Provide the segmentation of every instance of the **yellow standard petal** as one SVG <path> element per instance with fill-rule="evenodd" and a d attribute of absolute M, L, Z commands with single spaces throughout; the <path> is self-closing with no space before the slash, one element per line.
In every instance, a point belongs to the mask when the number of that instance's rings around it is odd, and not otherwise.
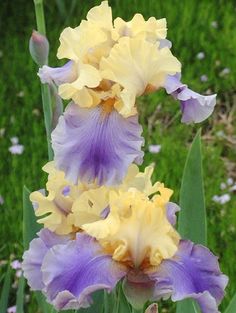
<path fill-rule="evenodd" d="M 98 26 L 103 29 L 110 30 L 113 28 L 112 19 L 112 11 L 108 4 L 108 1 L 102 1 L 100 5 L 98 6 L 93 7 L 87 14 L 87 20 L 91 23 L 96 24 L 94 25 Z"/>
<path fill-rule="evenodd" d="M 61 97 L 68 100 L 71 99 L 81 107 L 90 107 L 96 105 L 100 102 L 100 98 L 99 98 L 97 93 L 89 88 L 95 88 L 100 84 L 101 78 L 98 70 L 94 67 L 88 64 L 78 63 L 78 72 L 77 76 L 78 76 L 76 80 L 70 83 L 61 84 L 58 90 Z"/>
<path fill-rule="evenodd" d="M 166 214 L 166 205 L 172 192 L 171 190 L 166 188 L 161 184 L 159 190 L 160 195 L 151 200 L 143 193 L 133 188 L 126 192 L 115 193 L 111 193 L 109 201 L 110 213 L 106 219 L 89 224 L 82 225 L 82 228 L 89 234 L 97 239 L 107 252 L 112 253 L 114 259 L 118 261 L 127 263 L 132 267 L 146 268 L 159 265 L 163 259 L 171 258 L 176 252 L 179 240 L 179 236 L 167 219 Z"/>
<path fill-rule="evenodd" d="M 77 227 L 81 228 L 85 224 L 94 223 L 92 222 L 98 221 L 104 218 L 103 213 L 107 208 L 107 215 L 109 212 L 109 204 L 110 194 L 113 193 L 119 194 L 121 192 L 125 192 L 129 190 L 129 188 L 135 188 L 140 191 L 144 193 L 148 196 L 159 191 L 161 184 L 159 183 L 152 184 L 151 180 L 151 176 L 153 171 L 153 166 L 147 167 L 144 172 L 139 172 L 138 168 L 134 163 L 129 167 L 127 175 L 121 185 L 114 187 L 110 187 L 104 186 L 97 188 L 89 188 L 82 193 L 76 200 L 73 204 L 71 211 L 70 217 L 73 221 L 73 224 Z"/>
<path fill-rule="evenodd" d="M 130 116 L 135 103 L 136 97 L 148 92 L 156 90 L 164 85 L 165 79 L 168 74 L 172 75 L 180 71 L 181 66 L 179 61 L 173 56 L 168 48 L 158 49 L 158 45 L 144 40 L 135 38 L 123 37 L 119 41 L 111 50 L 109 57 L 102 59 L 100 65 L 102 78 L 110 80 L 121 85 L 122 89 L 120 96 L 123 101 L 122 107 L 120 104 L 119 111 L 122 115 L 126 117 Z"/>
<path fill-rule="evenodd" d="M 112 13 L 107 1 L 103 1 L 100 5 L 93 8 L 88 12 L 87 16 L 87 20 L 83 20 L 79 26 L 74 29 L 69 27 L 63 30 L 60 36 L 60 44 L 57 55 L 59 59 L 63 58 L 67 58 L 73 60 L 77 62 L 79 61 L 83 62 L 86 58 L 88 54 L 92 53 L 95 48 L 105 42 L 109 39 L 109 32 L 112 28 Z"/>
<path fill-rule="evenodd" d="M 154 43 L 158 40 L 166 38 L 167 32 L 167 24 L 165 18 L 158 20 L 151 16 L 146 22 L 141 14 L 135 14 L 131 21 L 126 22 L 119 17 L 114 20 L 114 25 L 113 38 L 117 41 L 120 37 L 129 36 L 127 37 L 137 38 L 149 41 Z"/>
<path fill-rule="evenodd" d="M 71 210 L 73 203 L 75 200 L 83 190 L 83 185 L 77 186 L 71 185 L 65 178 L 64 173 L 55 169 L 54 162 L 50 162 L 44 166 L 43 170 L 48 173 L 48 181 L 46 187 L 48 194 L 46 195 L 39 191 L 36 191 L 30 194 L 30 199 L 35 205 L 35 214 L 39 217 L 38 222 L 44 225 L 45 227 L 58 234 L 67 234 L 73 231 L 73 222 L 68 219 L 69 214 Z"/>

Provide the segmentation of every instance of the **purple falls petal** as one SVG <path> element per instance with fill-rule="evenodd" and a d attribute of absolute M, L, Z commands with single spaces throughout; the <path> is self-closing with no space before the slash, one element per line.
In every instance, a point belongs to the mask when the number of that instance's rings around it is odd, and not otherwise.
<path fill-rule="evenodd" d="M 65 244 L 69 240 L 69 236 L 60 236 L 53 233 L 47 229 L 43 229 L 37 234 L 38 238 L 32 240 L 30 244 L 29 250 L 25 251 L 23 258 L 22 267 L 24 274 L 25 278 L 27 279 L 28 283 L 32 290 L 41 290 L 44 288 L 44 284 L 42 280 L 42 275 L 41 268 L 43 260 L 49 249 L 55 245 L 60 244 Z"/>
<path fill-rule="evenodd" d="M 65 65 L 61 67 L 57 67 L 53 68 L 46 65 L 39 69 L 38 75 L 40 79 L 43 84 L 47 83 L 50 84 L 54 83 L 58 86 L 64 83 L 68 83 L 73 82 L 76 78 L 77 77 L 75 65 L 73 62 L 74 61 L 70 61 L 65 64 Z"/>
<path fill-rule="evenodd" d="M 180 100 L 182 113 L 182 117 L 181 122 L 188 124 L 193 122 L 194 123 L 199 123 L 203 121 L 209 117 L 213 112 L 214 108 L 216 104 L 216 95 L 205 96 L 197 93 L 188 88 L 187 85 L 181 84 L 180 77 L 176 75 L 171 77 L 169 74 L 166 80 L 165 87 L 167 93 L 172 95 L 175 99 Z"/>
<path fill-rule="evenodd" d="M 65 245 L 58 245 L 53 247 L 47 254 L 43 262 L 42 268 L 44 285 L 46 286 L 44 290 L 48 299 L 58 310 L 63 309 L 76 309 L 88 307 L 92 301 L 91 294 L 97 290 L 104 289 L 111 291 L 122 277 L 126 275 L 126 268 L 113 260 L 111 255 L 104 254 L 96 240 L 86 234 L 78 233 L 76 239 L 69 242 Z"/>
<path fill-rule="evenodd" d="M 166 213 L 168 221 L 173 225 L 177 224 L 176 223 L 176 213 L 180 211 L 181 209 L 178 205 L 172 202 L 168 202 L 166 206 Z"/>
<path fill-rule="evenodd" d="M 194 298 L 198 303 L 203 313 L 218 313 L 218 305 L 221 301 L 224 295 L 224 290 L 228 282 L 228 278 L 221 273 L 219 266 L 217 257 L 212 254 L 207 248 L 201 245 L 194 245 L 191 241 L 181 240 L 178 251 L 172 259 L 164 260 L 158 268 L 157 272 L 149 275 L 151 278 L 156 280 L 156 285 L 154 295 L 154 299 L 165 298 L 171 295 L 172 301 L 178 301 L 187 298 Z"/>
<path fill-rule="evenodd" d="M 81 108 L 77 105 L 71 102 L 68 106 L 63 116 L 60 117 L 58 125 L 52 133 L 52 146 L 54 151 L 56 166 L 66 173 L 66 178 L 76 184 L 78 180 L 88 183 L 96 181 L 99 185 L 115 185 L 120 184 L 127 173 L 127 169 L 132 162 L 141 163 L 143 156 L 141 149 L 143 142 L 143 138 L 141 137 L 142 129 L 138 122 L 138 116 L 133 116 L 126 118 L 122 117 L 115 109 L 109 113 L 105 113 L 101 105 L 93 108 Z"/>

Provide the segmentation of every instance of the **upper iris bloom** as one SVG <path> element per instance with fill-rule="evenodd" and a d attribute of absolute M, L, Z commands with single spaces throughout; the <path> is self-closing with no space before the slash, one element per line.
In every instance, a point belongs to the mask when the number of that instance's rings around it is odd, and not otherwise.
<path fill-rule="evenodd" d="M 66 58 L 70 60 L 63 67 L 55 68 L 44 66 L 38 71 L 42 83 L 57 84 L 59 95 L 64 99 L 72 100 L 52 134 L 52 146 L 54 151 L 56 167 L 66 173 L 66 178 L 76 185 L 79 180 L 88 183 L 95 183 L 99 185 L 115 185 L 120 184 L 125 175 L 130 164 L 134 162 L 138 164 L 142 163 L 143 153 L 141 149 L 143 144 L 142 129 L 138 122 L 137 108 L 135 103 L 138 96 L 157 90 L 164 86 L 167 75 L 174 75 L 180 72 L 180 62 L 173 56 L 168 47 L 161 48 L 161 42 L 165 39 L 167 31 L 165 19 L 156 20 L 153 16 L 146 22 L 141 14 L 136 14 L 130 22 L 126 22 L 117 17 L 113 25 L 111 9 L 106 0 L 99 5 L 93 8 L 87 13 L 87 20 L 83 20 L 79 26 L 73 29 L 69 27 L 64 30 L 60 37 L 60 44 L 57 55 L 59 59 Z"/>
<path fill-rule="evenodd" d="M 121 183 L 131 163 L 141 164 L 143 156 L 141 149 L 143 143 L 142 128 L 139 124 L 136 103 L 137 97 L 166 87 L 167 78 L 180 74 L 181 64 L 172 54 L 170 50 L 171 43 L 166 39 L 167 31 L 166 20 L 152 17 L 146 21 L 141 14 L 136 14 L 131 21 L 126 22 L 120 18 L 112 19 L 112 13 L 107 1 L 103 1 L 100 5 L 93 8 L 87 13 L 87 19 L 82 21 L 77 28 L 65 28 L 60 37 L 60 44 L 57 55 L 59 59 L 65 58 L 69 60 L 64 66 L 56 68 L 44 66 L 38 72 L 42 83 L 54 84 L 58 86 L 58 93 L 62 99 L 72 100 L 59 120 L 58 124 L 52 134 L 52 146 L 54 151 L 56 168 L 64 171 L 68 180 L 75 184 L 80 180 L 86 183 L 95 183 L 99 185 L 116 185 Z M 194 106 L 194 110 L 201 110 L 204 99 L 200 102 L 185 101 L 189 107 Z M 192 121 L 200 120 L 192 117 Z M 187 120 L 184 116 L 183 121 Z M 192 98 L 196 99 L 196 95 Z"/>
<path fill-rule="evenodd" d="M 218 313 L 218 305 L 222 299 L 228 279 L 221 273 L 217 259 L 206 247 L 181 239 L 174 227 L 176 219 L 175 214 L 179 207 L 169 201 L 172 191 L 159 183 L 156 189 L 159 193 L 150 199 L 147 195 L 134 188 L 124 191 L 110 193 L 109 204 L 105 218 L 81 225 L 81 230 L 72 238 L 56 235 L 45 229 L 39 233 L 39 238 L 33 240 L 28 251 L 24 253 L 23 269 L 30 285 L 35 290 L 42 290 L 48 299 L 58 310 L 65 309 L 77 309 L 90 306 L 92 300 L 91 296 L 94 291 L 101 289 L 111 291 L 119 281 L 122 281 L 124 292 L 129 302 L 137 309 L 142 308 L 146 300 L 155 301 L 161 298 L 165 299 L 169 297 L 175 302 L 189 297 L 196 299 L 203 313 Z"/>

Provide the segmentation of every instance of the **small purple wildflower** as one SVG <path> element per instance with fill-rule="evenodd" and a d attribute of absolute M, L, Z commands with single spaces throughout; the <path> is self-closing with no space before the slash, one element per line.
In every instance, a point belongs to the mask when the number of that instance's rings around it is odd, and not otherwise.
<path fill-rule="evenodd" d="M 22 154 L 24 150 L 24 146 L 19 144 L 15 144 L 17 145 L 13 145 L 8 149 L 11 154 L 16 155 L 16 154 L 20 155 Z"/>
<path fill-rule="evenodd" d="M 204 82 L 208 81 L 208 79 L 207 75 L 203 74 L 205 75 L 201 75 L 200 78 L 201 81 Z"/>
<path fill-rule="evenodd" d="M 161 145 L 149 145 L 148 149 L 150 153 L 157 154 L 161 151 Z"/>
<path fill-rule="evenodd" d="M 21 269 L 21 262 L 19 260 L 15 260 L 11 262 L 11 265 L 12 269 L 19 270 L 17 269 Z"/>
<path fill-rule="evenodd" d="M 16 313 L 16 305 L 15 305 L 11 307 L 10 307 L 7 309 L 7 313 Z"/>
<path fill-rule="evenodd" d="M 230 201 L 231 200 L 231 196 L 230 195 L 226 193 L 227 194 L 224 194 L 220 196 L 217 195 L 213 196 L 212 200 L 217 203 L 222 204 L 224 204 Z"/>

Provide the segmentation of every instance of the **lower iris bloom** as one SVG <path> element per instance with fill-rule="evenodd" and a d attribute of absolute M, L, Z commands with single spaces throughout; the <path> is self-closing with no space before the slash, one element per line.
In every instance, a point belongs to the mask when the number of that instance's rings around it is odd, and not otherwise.
<path fill-rule="evenodd" d="M 131 186 L 143 192 L 148 196 L 158 191 L 159 182 L 152 185 L 151 181 L 151 177 L 153 170 L 153 166 L 146 167 L 145 172 L 140 172 L 137 166 L 133 163 L 128 169 L 128 171 L 124 179 L 121 184 L 115 187 L 98 186 L 93 184 L 84 184 L 80 182 L 75 186 L 65 179 L 65 173 L 56 169 L 54 162 L 49 162 L 42 168 L 48 175 L 48 180 L 46 186 L 46 190 L 42 189 L 42 190 L 32 192 L 29 199 L 32 201 L 35 211 L 35 215 L 39 218 L 38 223 L 43 224 L 45 228 L 59 235 L 65 235 L 77 232 L 83 223 L 94 222 L 105 217 L 109 203 L 109 196 L 110 192 L 114 192 L 127 191 Z"/>
<path fill-rule="evenodd" d="M 217 313 L 219 304 L 223 297 L 228 278 L 221 273 L 217 259 L 206 247 L 181 239 L 174 227 L 176 219 L 175 214 L 180 208 L 168 200 L 173 192 L 162 184 L 158 184 L 158 193 L 151 198 L 134 188 L 124 191 L 110 193 L 109 204 L 106 216 L 98 221 L 83 224 L 80 231 L 73 237 L 55 235 L 46 229 L 41 230 L 38 238 L 32 241 L 29 250 L 25 252 L 23 264 L 24 274 L 33 290 L 43 290 L 47 299 L 57 310 L 86 308 L 91 304 L 93 291 L 103 289 L 109 292 L 113 290 L 119 281 L 122 281 L 124 292 L 129 302 L 137 309 L 142 308 L 146 301 L 152 301 L 170 297 L 175 302 L 189 297 L 196 299 L 203 313 Z M 32 282 L 37 276 L 37 283 Z"/>

